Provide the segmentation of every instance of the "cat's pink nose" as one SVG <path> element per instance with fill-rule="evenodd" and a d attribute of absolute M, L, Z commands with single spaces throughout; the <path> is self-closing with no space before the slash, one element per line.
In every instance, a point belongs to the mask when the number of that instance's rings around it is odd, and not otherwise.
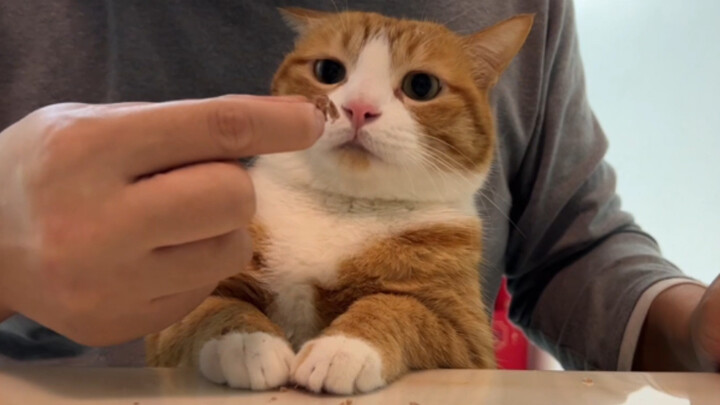
<path fill-rule="evenodd" d="M 342 106 L 343 111 L 348 117 L 352 123 L 354 129 L 359 129 L 364 125 L 378 118 L 381 114 L 378 108 L 371 104 L 364 102 L 354 101 Z"/>

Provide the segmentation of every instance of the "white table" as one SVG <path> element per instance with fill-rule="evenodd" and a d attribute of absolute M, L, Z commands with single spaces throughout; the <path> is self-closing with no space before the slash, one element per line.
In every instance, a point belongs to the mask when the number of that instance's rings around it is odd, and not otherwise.
<path fill-rule="evenodd" d="M 353 397 L 317 396 L 294 390 L 254 393 L 233 390 L 206 382 L 192 370 L 106 368 L 59 368 L 22 366 L 0 368 L 0 405 L 69 404 L 158 405 L 162 404 L 253 405 L 307 404 L 354 405 L 376 404 L 425 405 L 481 404 L 538 405 L 627 404 L 650 405 L 720 405 L 720 375 L 704 374 L 673 374 L 562 372 L 527 372 L 450 370 L 422 372 L 409 375 L 387 388 L 368 395 Z"/>

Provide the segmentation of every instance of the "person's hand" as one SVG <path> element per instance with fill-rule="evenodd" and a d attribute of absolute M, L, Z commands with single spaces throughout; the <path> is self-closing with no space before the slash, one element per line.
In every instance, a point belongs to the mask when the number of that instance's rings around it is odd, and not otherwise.
<path fill-rule="evenodd" d="M 251 242 L 246 228 L 254 213 L 255 201 L 251 180 L 235 159 L 254 155 L 302 149 L 311 146 L 321 133 L 324 120 L 314 106 L 300 98 L 229 96 L 219 98 L 161 103 L 127 103 L 102 105 L 68 104 L 54 105 L 36 111 L 0 133 L 0 316 L 18 312 L 81 344 L 99 346 L 120 343 L 163 329 L 195 308 L 221 280 L 239 272 L 251 257 Z"/>
<path fill-rule="evenodd" d="M 682 283 L 669 288 L 658 295 L 650 306 L 638 343 L 635 355 L 633 367 L 636 371 L 720 371 L 720 276 L 708 288 L 692 283 Z"/>
<path fill-rule="evenodd" d="M 699 303 L 696 307 L 691 318 L 691 335 L 695 351 L 698 357 L 701 371 L 713 371 L 720 372 L 720 277 L 718 277 L 705 292 Z"/>

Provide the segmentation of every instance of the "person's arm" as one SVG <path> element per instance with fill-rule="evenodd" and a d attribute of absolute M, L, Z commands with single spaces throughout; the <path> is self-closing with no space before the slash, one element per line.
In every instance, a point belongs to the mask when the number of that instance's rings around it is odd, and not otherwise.
<path fill-rule="evenodd" d="M 720 322 L 720 277 L 708 288 L 697 285 L 679 285 L 668 289 L 659 294 L 652 303 L 646 317 L 635 354 L 633 369 L 639 371 L 677 371 L 681 370 L 698 371 L 720 371 Z"/>
<path fill-rule="evenodd" d="M 604 159 L 608 144 L 605 136 L 588 103 L 576 33 L 572 1 L 550 2 L 548 15 L 538 15 L 534 45 L 541 54 L 536 59 L 541 65 L 541 94 L 533 133 L 528 136 L 528 145 L 511 184 L 513 195 L 512 221 L 518 226 L 511 231 L 506 254 L 508 286 L 513 296 L 510 314 L 532 340 L 552 353 L 566 369 L 628 370 L 632 368 L 635 352 L 646 350 L 646 340 L 638 340 L 651 304 L 664 292 L 675 286 L 695 283 L 663 257 L 655 241 L 634 222 L 632 216 L 622 210 L 616 190 L 615 172 Z"/>
<path fill-rule="evenodd" d="M 678 285 L 664 291 L 654 299 L 647 314 L 635 354 L 633 369 L 640 371 L 673 371 L 685 369 L 690 370 L 697 370 L 701 368 L 693 349 L 691 333 L 691 321 L 693 312 L 700 302 L 706 290 L 703 286 L 691 285 Z"/>

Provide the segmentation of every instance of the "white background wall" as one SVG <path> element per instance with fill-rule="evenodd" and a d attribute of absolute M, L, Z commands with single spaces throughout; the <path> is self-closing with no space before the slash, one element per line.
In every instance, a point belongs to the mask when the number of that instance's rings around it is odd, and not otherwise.
<path fill-rule="evenodd" d="M 720 0 L 575 0 L 577 21 L 590 101 L 610 141 L 608 160 L 617 170 L 619 191 L 625 208 L 635 216 L 638 223 L 657 239 L 665 255 L 689 274 L 709 284 L 720 272 Z"/>

